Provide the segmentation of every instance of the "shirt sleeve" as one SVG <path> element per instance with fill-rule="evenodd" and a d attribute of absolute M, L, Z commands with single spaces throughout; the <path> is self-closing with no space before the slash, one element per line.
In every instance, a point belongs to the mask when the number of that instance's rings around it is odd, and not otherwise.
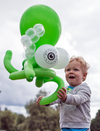
<path fill-rule="evenodd" d="M 87 87 L 83 86 L 85 87 L 80 87 L 80 88 L 77 92 L 76 94 L 67 94 L 67 98 L 65 102 L 66 104 L 79 105 L 84 103 L 88 101 L 90 101 L 91 93 L 90 89 L 88 88 L 90 87 L 85 86 Z"/>

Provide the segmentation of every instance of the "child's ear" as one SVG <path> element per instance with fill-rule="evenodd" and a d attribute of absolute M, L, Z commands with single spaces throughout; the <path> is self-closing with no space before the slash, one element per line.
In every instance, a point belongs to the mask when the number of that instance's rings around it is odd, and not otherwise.
<path fill-rule="evenodd" d="M 83 81 L 85 81 L 87 74 L 88 73 L 84 73 L 83 76 Z"/>

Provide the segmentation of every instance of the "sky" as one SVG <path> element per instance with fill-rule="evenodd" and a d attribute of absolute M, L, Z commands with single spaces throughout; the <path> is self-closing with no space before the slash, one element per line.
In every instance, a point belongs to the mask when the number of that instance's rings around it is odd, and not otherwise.
<path fill-rule="evenodd" d="M 35 86 L 35 77 L 32 82 L 28 82 L 28 81 L 24 79 L 20 80 L 10 80 L 9 78 L 9 74 L 5 68 L 4 69 L 3 61 L 5 54 L 6 50 L 11 50 L 13 54 L 11 63 L 16 69 L 21 70 L 22 68 L 22 62 L 24 59 L 23 55 L 24 49 L 21 42 L 21 36 L 19 26 L 20 21 L 21 17 L 25 10 L 34 5 L 41 4 L 46 5 L 50 7 L 55 10 L 59 17 L 61 22 L 61 28 L 62 30 L 61 35 L 56 45 L 56 47 L 60 47 L 65 49 L 69 54 L 71 56 L 75 55 L 84 57 L 85 60 L 89 63 L 90 67 L 86 81 L 90 87 L 92 92 L 91 101 L 91 117 L 94 118 L 97 112 L 100 108 L 100 85 L 99 81 L 100 71 L 100 20 L 100 1 L 98 0 L 69 0 L 49 0 L 51 1 L 43 0 L 20 0 L 22 1 L 16 0 L 0 0 L 0 92 L 1 90 L 0 97 L 0 106 L 2 111 L 6 106 L 9 110 L 10 110 L 17 113 L 21 113 L 22 114 L 27 115 L 27 113 L 24 107 L 26 103 L 30 101 L 31 99 L 35 99 L 37 94 L 40 90 L 44 90 L 50 93 L 51 94 L 55 91 L 57 87 L 56 87 L 55 83 L 46 84 L 39 88 Z M 57 75 L 64 79 L 65 85 L 67 85 L 67 83 L 65 79 L 64 69 L 54 69 Z"/>

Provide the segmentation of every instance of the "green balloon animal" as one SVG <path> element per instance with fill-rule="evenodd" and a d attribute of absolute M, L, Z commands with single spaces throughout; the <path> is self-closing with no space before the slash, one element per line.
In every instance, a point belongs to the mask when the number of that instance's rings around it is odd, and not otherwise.
<path fill-rule="evenodd" d="M 20 25 L 21 41 L 22 43 L 25 47 L 25 55 L 26 59 L 24 60 L 22 64 L 23 66 L 22 70 L 18 71 L 19 70 L 15 69 L 11 63 L 12 56 L 12 52 L 11 50 L 7 50 L 4 58 L 4 65 L 7 71 L 10 73 L 9 78 L 12 80 L 25 79 L 30 82 L 33 81 L 34 77 L 36 77 L 36 83 L 35 83 L 37 87 L 41 87 L 44 83 L 52 81 L 58 84 L 58 86 L 56 90 L 52 95 L 45 97 L 42 98 L 40 102 L 41 105 L 45 105 L 50 103 L 54 101 L 58 98 L 57 95 L 57 91 L 63 87 L 65 86 L 64 83 L 63 79 L 59 78 L 61 77 L 56 76 L 56 72 L 54 70 L 50 69 L 49 68 L 53 67 L 59 69 L 63 68 L 68 64 L 69 60 L 69 55 L 68 55 L 65 50 L 65 54 L 61 57 L 62 53 L 63 55 L 64 50 L 60 48 L 57 49 L 53 46 L 55 46 L 61 34 L 61 25 L 60 20 L 57 14 L 54 10 L 49 7 L 45 5 L 34 5 L 26 10 L 23 14 L 20 21 Z M 63 60 L 63 62 L 59 62 L 59 60 Z M 62 59 L 65 58 L 64 60 Z M 64 63 L 63 65 L 61 64 Z"/>

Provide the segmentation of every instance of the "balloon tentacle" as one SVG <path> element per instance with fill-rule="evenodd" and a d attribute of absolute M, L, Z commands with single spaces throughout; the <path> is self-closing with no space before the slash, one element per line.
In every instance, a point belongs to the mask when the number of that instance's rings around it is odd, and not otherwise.
<path fill-rule="evenodd" d="M 9 76 L 10 79 L 12 80 L 25 79 L 26 78 L 25 73 L 25 71 L 23 70 L 20 71 L 12 72 Z"/>
<path fill-rule="evenodd" d="M 27 60 L 24 65 L 25 77 L 26 75 L 27 80 L 32 81 L 35 76 L 35 74 L 32 64 Z"/>
<path fill-rule="evenodd" d="M 35 85 L 38 87 L 41 87 L 44 83 L 44 78 L 42 77 L 36 77 Z"/>
<path fill-rule="evenodd" d="M 44 79 L 49 80 L 53 79 L 56 75 L 55 71 L 51 70 L 52 69 L 39 68 L 35 68 L 34 71 L 35 71 L 36 79 L 35 85 L 38 87 L 41 87 L 44 83 Z"/>
<path fill-rule="evenodd" d="M 11 50 L 7 50 L 4 58 L 4 65 L 7 71 L 10 73 L 17 71 L 19 71 L 13 67 L 11 63 L 12 55 L 12 51 Z"/>
<path fill-rule="evenodd" d="M 58 99 L 57 94 L 58 94 L 57 91 L 63 87 L 65 87 L 65 85 L 63 79 L 57 76 L 55 76 L 54 79 L 48 80 L 50 81 L 46 80 L 44 81 L 47 82 L 52 81 L 58 84 L 58 86 L 56 90 L 52 95 L 45 97 L 42 98 L 40 102 L 40 105 L 44 105 L 49 104 L 53 102 Z"/>
<path fill-rule="evenodd" d="M 38 68 L 34 68 L 35 76 L 36 77 L 38 77 L 44 79 L 42 78 L 48 79 L 49 79 L 49 80 L 54 78 L 56 75 L 55 71 L 54 71 L 50 69 Z M 12 80 L 25 79 L 26 77 L 25 70 L 20 70 L 22 71 L 17 71 L 10 74 L 9 78 Z M 39 85 L 39 83 L 37 84 Z M 36 84 L 36 86 L 37 86 L 37 85 Z M 38 86 L 38 87 L 39 87 L 40 86 Z"/>

